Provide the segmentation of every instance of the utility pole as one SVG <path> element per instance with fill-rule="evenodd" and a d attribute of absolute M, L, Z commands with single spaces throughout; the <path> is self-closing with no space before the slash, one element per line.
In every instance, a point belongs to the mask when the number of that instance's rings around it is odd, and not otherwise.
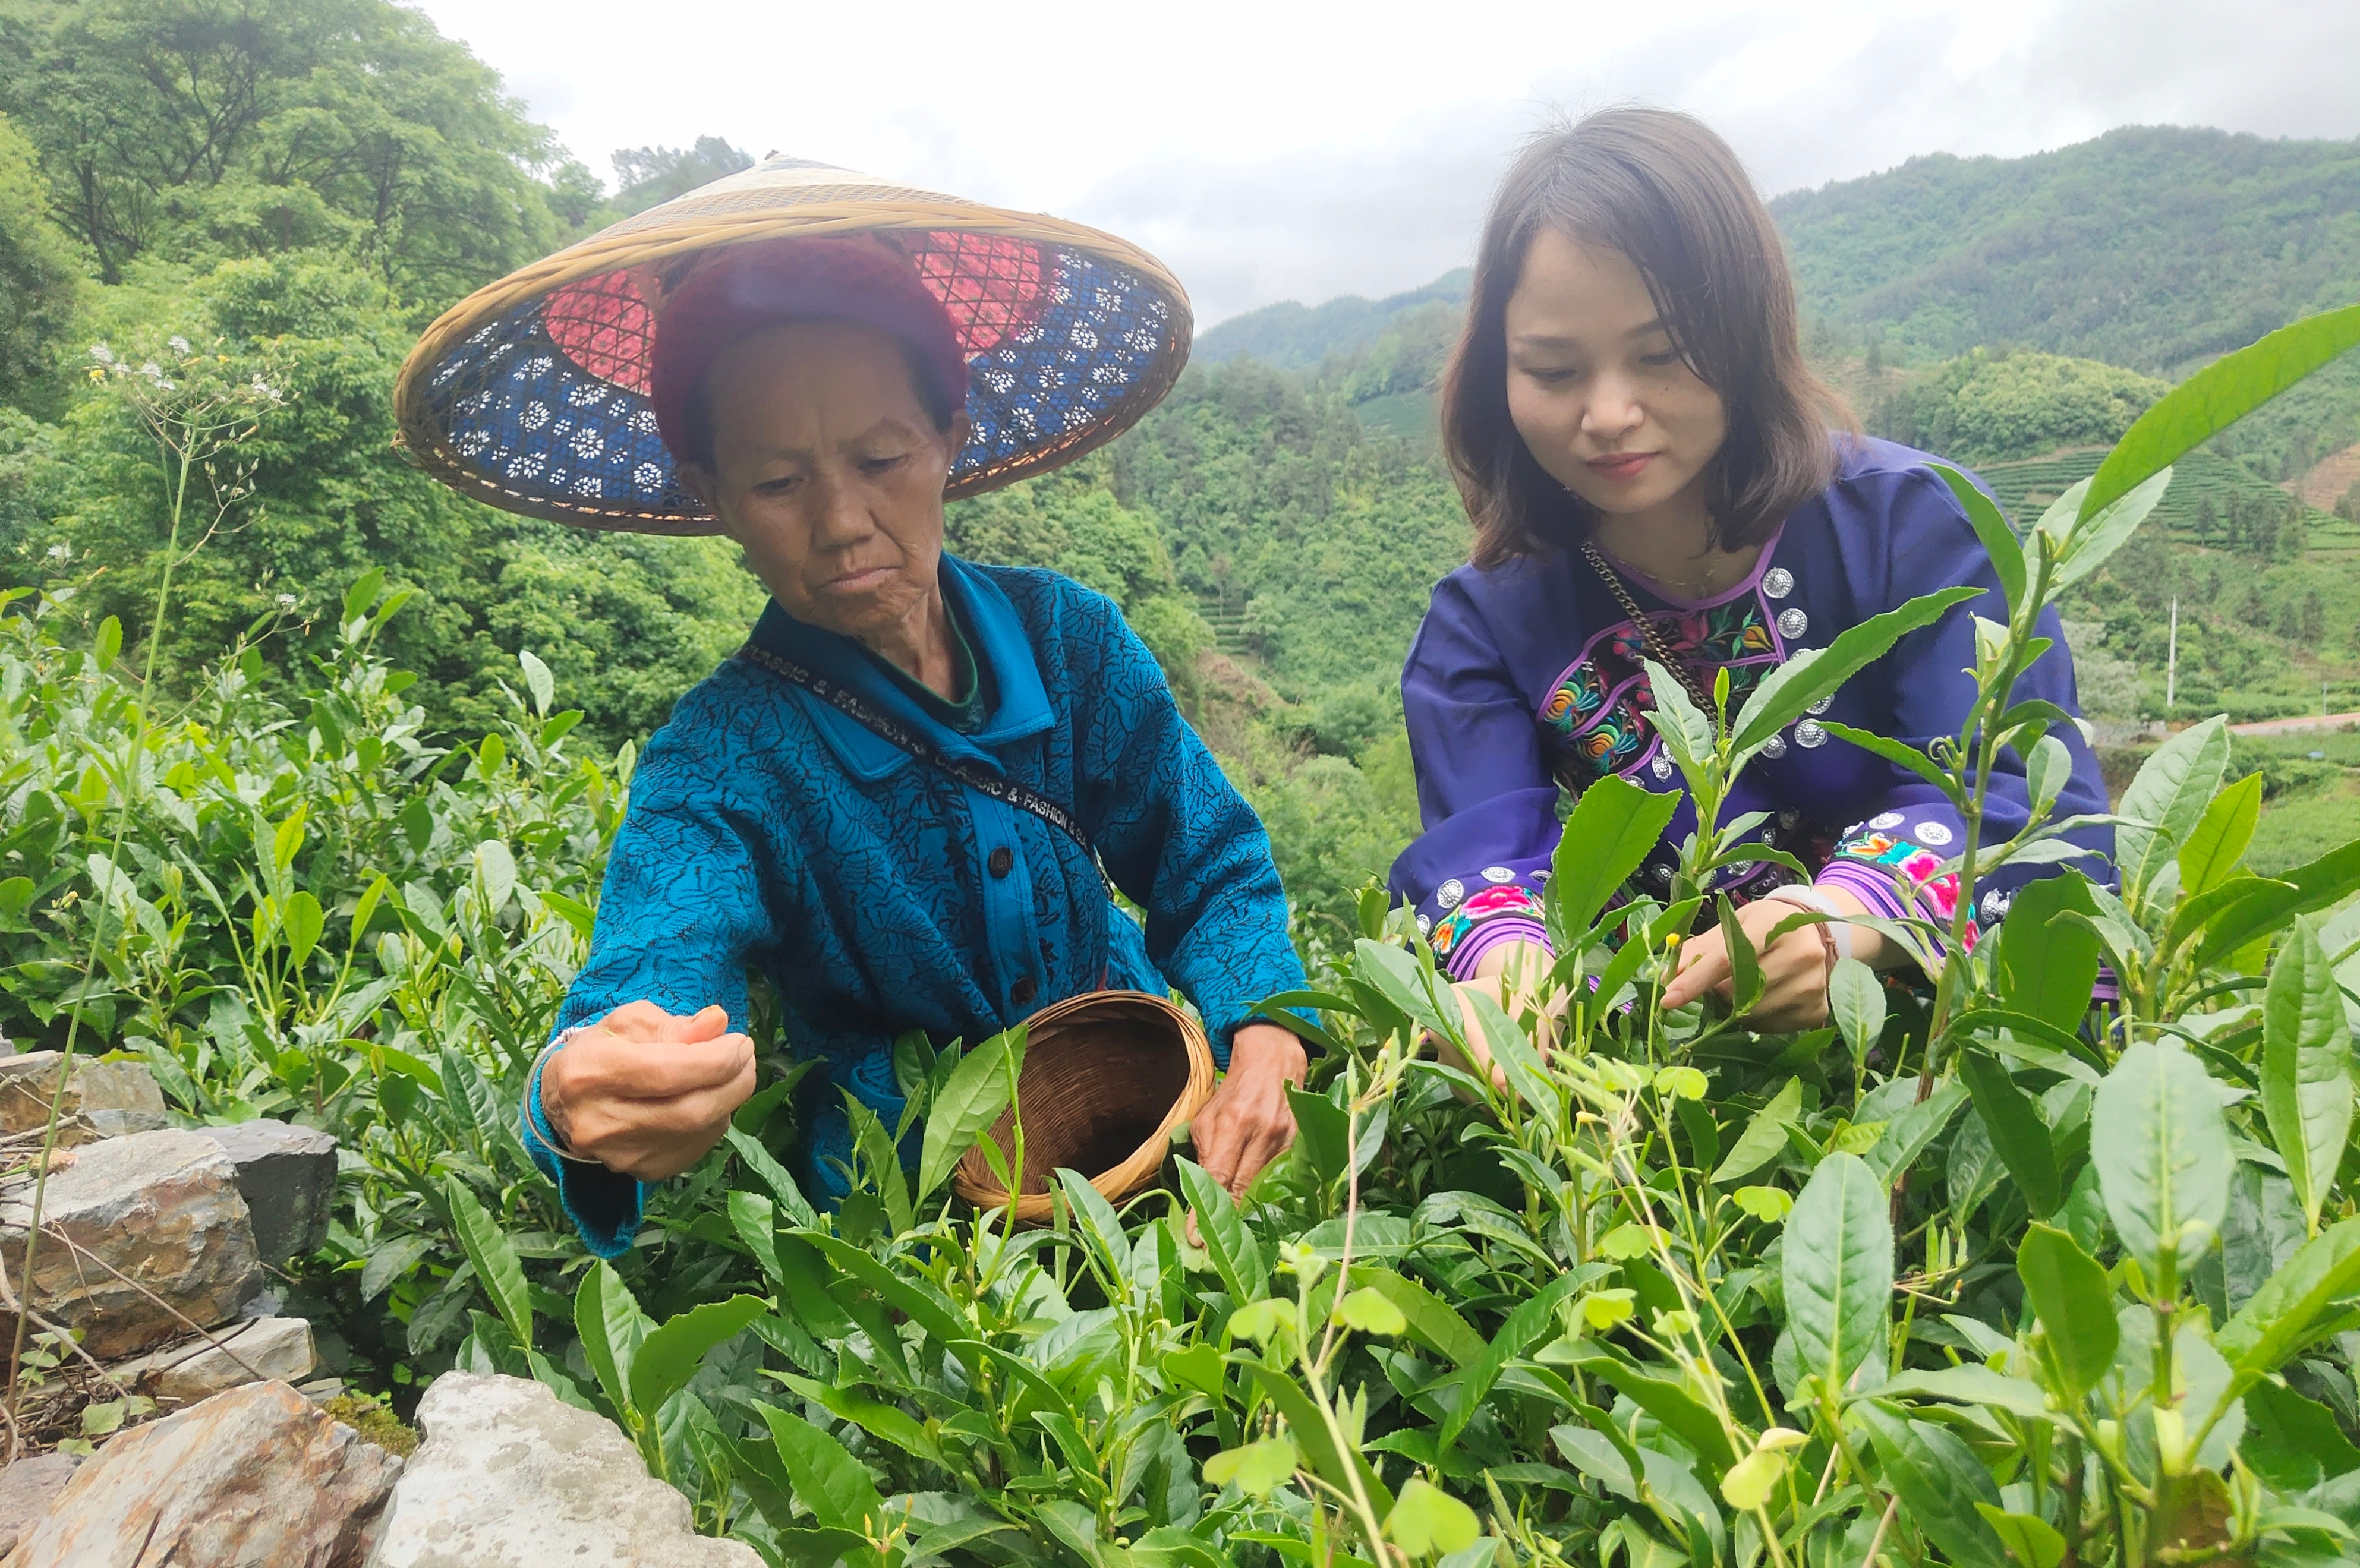
<path fill-rule="evenodd" d="M 2169 633 L 2168 651 L 2166 708 L 2165 718 L 2168 725 L 2176 699 L 2177 636 L 2179 615 L 2179 604 L 2176 594 L 2171 601 Z"/>

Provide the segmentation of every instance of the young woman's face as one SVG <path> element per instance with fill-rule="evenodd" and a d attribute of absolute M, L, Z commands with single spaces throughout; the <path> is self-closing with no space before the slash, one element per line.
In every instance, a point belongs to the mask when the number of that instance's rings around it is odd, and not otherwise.
<path fill-rule="evenodd" d="M 1701 484 L 1703 470 L 1723 444 L 1727 430 L 1725 405 L 1680 357 L 1637 268 L 1620 252 L 1586 246 L 1552 229 L 1543 229 L 1533 240 L 1505 311 L 1508 403 L 1513 422 L 1540 467 L 1580 499 L 1608 517 L 1648 512 Z"/>
<path fill-rule="evenodd" d="M 783 324 L 752 335 L 714 362 L 705 382 L 713 433 L 713 466 L 683 465 L 683 478 L 715 512 L 782 609 L 800 621 L 858 639 L 901 624 L 935 593 L 944 528 L 943 496 L 947 473 L 966 433 L 963 415 L 949 432 L 937 429 L 917 393 L 907 357 L 894 339 L 871 328 L 845 321 L 815 321 Z"/>

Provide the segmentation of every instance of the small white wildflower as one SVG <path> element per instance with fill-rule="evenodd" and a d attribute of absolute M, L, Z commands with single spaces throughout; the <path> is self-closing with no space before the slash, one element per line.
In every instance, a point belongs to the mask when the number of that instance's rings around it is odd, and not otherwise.
<path fill-rule="evenodd" d="M 152 381 L 160 380 L 162 376 L 161 368 L 154 360 L 148 360 L 141 365 L 139 373 Z"/>
<path fill-rule="evenodd" d="M 255 395 L 275 404 L 280 401 L 280 393 L 257 373 L 252 378 L 250 388 Z"/>
<path fill-rule="evenodd" d="M 276 596 L 275 603 L 282 611 L 293 611 L 299 604 L 298 597 L 290 593 L 281 593 Z"/>
<path fill-rule="evenodd" d="M 61 544 L 56 544 L 49 548 L 46 553 L 48 559 L 53 561 L 63 562 L 70 559 L 71 553 L 68 546 Z"/>
<path fill-rule="evenodd" d="M 101 365 L 113 365 L 115 361 L 115 357 L 107 344 L 103 342 L 93 343 L 90 350 L 91 356 Z"/>
<path fill-rule="evenodd" d="M 168 340 L 168 345 L 178 354 L 187 356 L 191 351 L 190 343 L 184 337 L 175 334 Z"/>

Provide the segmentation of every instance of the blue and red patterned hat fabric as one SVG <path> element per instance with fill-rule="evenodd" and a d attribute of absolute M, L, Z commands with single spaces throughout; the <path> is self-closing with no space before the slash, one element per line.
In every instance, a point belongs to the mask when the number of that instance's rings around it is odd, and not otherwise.
<path fill-rule="evenodd" d="M 661 433 L 676 461 L 694 461 L 698 440 L 694 398 L 705 372 L 724 352 L 769 327 L 796 321 L 836 320 L 869 327 L 900 343 L 922 380 L 921 399 L 946 423 L 950 414 L 965 409 L 968 369 L 961 333 L 944 300 L 927 288 L 907 257 L 872 238 L 781 238 L 727 248 L 690 275 L 670 296 L 656 324 L 649 394 Z M 1043 297 L 1036 287 L 1030 302 L 1036 316 Z"/>
<path fill-rule="evenodd" d="M 966 480 L 982 488 L 1011 469 L 1029 470 L 1105 423 L 1152 379 L 1169 384 L 1159 365 L 1176 334 L 1185 343 L 1185 314 L 1161 289 L 1122 267 L 1068 246 L 967 231 L 894 231 L 846 238 L 794 237 L 754 242 L 582 278 L 526 301 L 464 337 L 422 376 L 426 419 L 478 493 L 495 503 L 583 524 L 668 532 L 711 532 L 713 521 L 680 485 L 658 404 L 668 385 L 657 346 L 673 312 L 732 280 L 753 277 L 814 307 L 780 313 L 841 316 L 876 325 L 917 349 L 920 364 L 941 363 L 939 343 L 922 348 L 913 299 L 873 272 L 799 285 L 763 261 L 816 245 L 859 247 L 883 262 L 897 255 L 917 291 L 932 299 L 954 334 L 972 432 L 949 472 L 954 494 Z"/>

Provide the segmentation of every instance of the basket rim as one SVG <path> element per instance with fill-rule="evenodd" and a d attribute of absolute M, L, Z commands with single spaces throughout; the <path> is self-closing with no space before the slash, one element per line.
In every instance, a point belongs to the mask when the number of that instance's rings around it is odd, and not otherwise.
<path fill-rule="evenodd" d="M 563 503 L 514 488 L 468 465 L 440 433 L 428 388 L 432 372 L 464 339 L 530 301 L 576 281 L 702 251 L 788 236 L 820 237 L 858 234 L 967 233 L 1016 239 L 1071 251 L 1130 270 L 1164 296 L 1173 307 L 1172 332 L 1153 366 L 1097 419 L 1078 431 L 963 475 L 945 487 L 945 502 L 980 494 L 1068 463 L 1122 434 L 1169 392 L 1185 367 L 1194 341 L 1193 307 L 1179 279 L 1155 256 L 1129 241 L 1081 223 L 944 197 L 927 201 L 900 196 L 796 204 L 694 217 L 617 232 L 622 225 L 602 231 L 478 289 L 435 318 L 405 357 L 394 386 L 395 446 L 418 466 L 457 492 L 507 511 L 590 528 L 694 537 L 722 531 L 710 513 L 684 513 L 597 503 Z"/>
<path fill-rule="evenodd" d="M 1190 1071 L 1185 1084 L 1153 1132 L 1124 1160 L 1088 1180 L 1109 1203 L 1121 1203 L 1144 1187 L 1162 1168 L 1174 1129 L 1199 1113 L 1213 1091 L 1216 1068 L 1206 1031 L 1196 1018 L 1167 997 L 1137 990 L 1099 990 L 1065 998 L 1037 1011 L 1026 1020 L 1028 1026 L 1109 1001 L 1144 1002 L 1178 1024 Z M 969 1146 L 954 1168 L 950 1183 L 957 1195 L 981 1210 L 1009 1206 L 1011 1197 L 989 1172 L 977 1146 Z M 1050 1217 L 1054 1197 L 1047 1192 L 1013 1195 L 1017 1219 L 1032 1223 Z"/>

